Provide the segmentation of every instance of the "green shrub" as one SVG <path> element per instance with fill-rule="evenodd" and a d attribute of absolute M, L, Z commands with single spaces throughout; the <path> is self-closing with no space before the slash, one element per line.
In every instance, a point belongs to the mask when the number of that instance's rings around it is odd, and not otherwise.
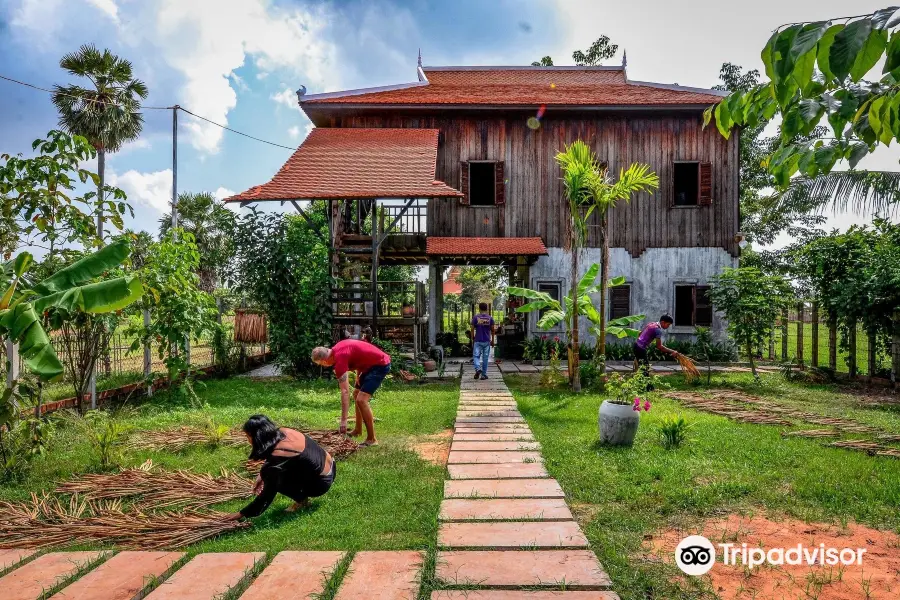
<path fill-rule="evenodd" d="M 692 427 L 680 414 L 676 417 L 670 416 L 665 417 L 660 425 L 658 430 L 662 444 L 667 449 L 678 449 L 687 439 L 688 430 Z"/>

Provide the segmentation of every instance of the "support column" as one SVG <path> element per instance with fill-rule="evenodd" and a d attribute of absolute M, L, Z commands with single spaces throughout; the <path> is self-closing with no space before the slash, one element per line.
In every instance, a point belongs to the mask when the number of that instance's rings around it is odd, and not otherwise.
<path fill-rule="evenodd" d="M 144 343 L 143 352 L 143 367 L 144 377 L 147 383 L 147 396 L 151 397 L 153 393 L 153 383 L 151 379 L 152 371 L 152 349 L 149 341 Z M 147 309 L 143 309 L 142 314 L 145 328 L 149 327 L 151 320 L 150 311 Z"/>
<path fill-rule="evenodd" d="M 896 310 L 893 315 L 892 355 L 892 365 L 891 380 L 895 388 L 896 388 L 900 379 L 900 310 Z"/>
<path fill-rule="evenodd" d="M 832 317 L 829 322 L 829 369 L 836 373 L 837 367 L 837 321 Z"/>
<path fill-rule="evenodd" d="M 5 340 L 6 357 L 9 363 L 9 367 L 7 371 L 6 384 L 7 388 L 12 387 L 13 383 L 19 376 L 19 359 L 18 344 L 13 343 L 11 340 Z"/>
<path fill-rule="evenodd" d="M 804 369 L 804 330 L 805 308 L 805 303 L 800 301 L 797 305 L 797 332 L 796 355 L 797 364 L 800 369 Z"/>
<path fill-rule="evenodd" d="M 848 337 L 849 353 L 847 362 L 850 378 L 853 379 L 857 377 L 857 324 L 855 321 L 850 324 Z"/>
<path fill-rule="evenodd" d="M 782 309 L 781 324 L 781 361 L 784 362 L 788 360 L 789 349 L 789 313 L 787 308 Z"/>
<path fill-rule="evenodd" d="M 442 288 L 441 267 L 439 263 L 435 262 L 429 262 L 429 275 L 430 287 L 428 297 L 428 338 L 431 345 L 436 344 L 436 335 L 442 331 Z"/>

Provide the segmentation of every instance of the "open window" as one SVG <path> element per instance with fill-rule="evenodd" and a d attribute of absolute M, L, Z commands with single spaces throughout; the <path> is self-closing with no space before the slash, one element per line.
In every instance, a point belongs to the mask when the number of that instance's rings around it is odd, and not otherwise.
<path fill-rule="evenodd" d="M 609 319 L 611 320 L 632 315 L 631 308 L 631 285 L 622 285 L 610 288 L 609 303 Z"/>
<path fill-rule="evenodd" d="M 464 195 L 461 203 L 473 206 L 496 206 L 505 204 L 504 162 L 500 161 L 463 161 L 461 165 L 461 176 L 460 189 Z"/>
<path fill-rule="evenodd" d="M 709 286 L 683 285 L 675 285 L 675 326 L 699 326 L 708 327 L 712 325 L 713 308 L 708 296 Z"/>
<path fill-rule="evenodd" d="M 673 176 L 673 205 L 677 207 L 700 206 L 710 205 L 712 203 L 711 192 L 712 185 L 711 164 L 692 161 L 678 161 L 674 163 Z"/>

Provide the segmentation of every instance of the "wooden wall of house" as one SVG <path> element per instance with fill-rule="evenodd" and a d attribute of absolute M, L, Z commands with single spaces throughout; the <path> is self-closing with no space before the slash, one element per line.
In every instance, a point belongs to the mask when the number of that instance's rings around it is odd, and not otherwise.
<path fill-rule="evenodd" d="M 660 176 L 660 189 L 653 195 L 645 193 L 635 196 L 630 204 L 621 203 L 610 212 L 611 247 L 624 247 L 635 257 L 650 247 L 721 247 L 736 256 L 738 251 L 734 238 L 738 225 L 738 135 L 726 140 L 712 127 L 703 130 L 700 113 L 605 115 L 558 118 L 549 113 L 543 117 L 539 130 L 527 128 L 525 115 L 479 118 L 472 116 L 368 115 L 334 118 L 329 125 L 341 127 L 416 127 L 441 129 L 436 178 L 459 187 L 461 162 L 471 160 L 505 160 L 506 207 L 467 207 L 454 198 L 429 201 L 429 236 L 541 236 L 548 247 L 563 247 L 567 209 L 555 156 L 566 144 L 578 139 L 587 141 L 614 175 L 635 161 L 646 163 Z M 712 163 L 712 205 L 673 208 L 673 166 L 675 161 L 696 161 Z M 596 227 L 590 229 L 588 245 L 599 245 Z"/>

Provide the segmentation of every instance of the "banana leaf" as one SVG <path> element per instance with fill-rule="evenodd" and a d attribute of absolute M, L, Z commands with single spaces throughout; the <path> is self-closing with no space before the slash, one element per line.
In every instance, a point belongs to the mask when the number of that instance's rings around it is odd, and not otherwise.
<path fill-rule="evenodd" d="M 83 258 L 69 266 L 61 270 L 34 286 L 33 290 L 39 296 L 46 296 L 66 291 L 75 287 L 82 285 L 106 272 L 119 266 L 127 259 L 130 253 L 130 242 L 126 239 L 121 239 L 102 248 L 96 252 Z"/>
<path fill-rule="evenodd" d="M 63 374 L 64 368 L 55 351 L 48 336 L 41 325 L 38 314 L 30 303 L 23 302 L 10 309 L 0 310 L 0 337 L 7 337 L 19 344 L 19 353 L 24 359 L 27 366 L 43 380 L 54 380 Z"/>

